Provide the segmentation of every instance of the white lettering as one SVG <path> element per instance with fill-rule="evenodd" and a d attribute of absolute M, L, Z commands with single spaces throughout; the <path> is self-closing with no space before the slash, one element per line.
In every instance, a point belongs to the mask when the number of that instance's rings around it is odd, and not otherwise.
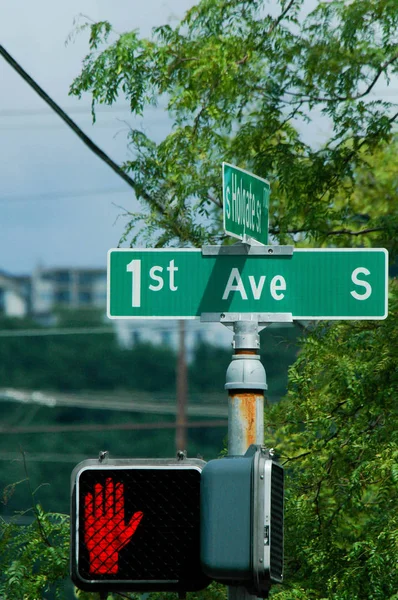
<path fill-rule="evenodd" d="M 247 300 L 247 294 L 244 287 L 238 268 L 232 268 L 227 284 L 222 297 L 223 300 L 227 300 L 231 292 L 239 291 L 243 300 Z"/>
<path fill-rule="evenodd" d="M 232 182 L 231 180 L 232 186 L 232 220 L 236 222 L 237 220 L 237 208 L 236 187 L 236 177 L 233 173 L 232 176 Z M 234 185 L 235 182 L 235 187 Z"/>
<path fill-rule="evenodd" d="M 252 192 L 252 187 L 250 183 L 250 189 L 251 209 L 251 226 L 254 231 L 255 225 L 255 197 Z"/>
<path fill-rule="evenodd" d="M 231 212 L 231 206 L 230 199 L 231 191 L 229 185 L 226 190 L 226 214 L 228 218 L 230 218 Z"/>
<path fill-rule="evenodd" d="M 171 260 L 168 267 L 167 266 L 167 271 L 169 271 L 169 288 L 171 291 L 175 291 L 179 288 L 174 284 L 174 274 L 178 269 L 179 268 L 174 266 L 174 260 L 175 259 Z"/>
<path fill-rule="evenodd" d="M 249 276 L 249 280 L 254 299 L 256 300 L 260 299 L 263 288 L 266 278 L 263 274 L 260 278 L 258 285 L 256 285 L 256 282 L 254 276 Z"/>
<path fill-rule="evenodd" d="M 257 232 L 260 233 L 261 233 L 261 204 L 258 200 L 257 202 Z"/>
<path fill-rule="evenodd" d="M 247 228 L 251 228 L 250 217 L 250 198 L 249 194 L 247 190 L 244 190 L 245 198 L 245 202 L 246 226 Z"/>
<path fill-rule="evenodd" d="M 140 301 L 141 279 L 141 260 L 132 260 L 126 267 L 127 271 L 132 273 L 132 307 L 140 307 Z"/>
<path fill-rule="evenodd" d="M 149 289 L 153 291 L 160 291 L 163 287 L 164 283 L 163 279 L 160 275 L 156 275 L 157 271 L 161 273 L 163 272 L 163 268 L 160 266 L 153 266 L 150 270 L 149 274 L 152 280 L 158 281 L 156 285 L 151 284 L 149 285 Z"/>
<path fill-rule="evenodd" d="M 283 276 L 277 275 L 271 280 L 270 287 L 270 292 L 273 299 L 277 300 L 281 300 L 285 297 L 283 293 L 277 293 L 280 291 L 285 291 L 286 289 L 286 282 Z"/>
<path fill-rule="evenodd" d="M 354 284 L 365 288 L 366 291 L 361 294 L 354 290 L 350 292 L 353 297 L 357 300 L 365 300 L 369 298 L 372 292 L 372 288 L 370 284 L 366 281 L 362 280 L 357 277 L 360 274 L 366 275 L 370 275 L 370 271 L 363 267 L 359 267 L 352 272 L 351 279 Z"/>

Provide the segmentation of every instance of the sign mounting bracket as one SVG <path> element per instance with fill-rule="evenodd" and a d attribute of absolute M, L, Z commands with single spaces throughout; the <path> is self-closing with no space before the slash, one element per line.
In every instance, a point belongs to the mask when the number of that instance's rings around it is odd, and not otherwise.
<path fill-rule="evenodd" d="M 244 242 L 239 242 L 233 245 L 226 246 L 216 245 L 202 246 L 202 256 L 223 256 L 244 255 L 275 256 L 289 256 L 293 256 L 294 246 L 292 245 L 265 245 L 257 243 L 252 243 L 255 241 L 250 238 L 250 243 Z"/>
<path fill-rule="evenodd" d="M 218 322 L 224 325 L 232 331 L 234 328 L 234 324 L 239 321 L 252 322 L 256 323 L 258 326 L 258 331 L 260 331 L 272 323 L 293 323 L 293 318 L 292 313 L 242 313 L 234 312 L 229 313 L 212 312 L 208 313 L 202 313 L 200 317 L 200 322 L 205 323 L 214 322 Z"/>

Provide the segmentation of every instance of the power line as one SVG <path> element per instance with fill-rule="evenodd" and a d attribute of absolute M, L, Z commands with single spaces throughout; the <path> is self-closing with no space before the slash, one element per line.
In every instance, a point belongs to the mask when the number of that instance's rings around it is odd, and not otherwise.
<path fill-rule="evenodd" d="M 48 200 L 68 198 L 80 198 L 92 196 L 112 194 L 128 193 L 131 194 L 130 189 L 117 188 L 85 190 L 79 191 L 57 192 L 48 192 L 37 194 L 9 195 L 11 196 L 0 196 L 0 202 L 15 202 L 31 200 Z"/>
<path fill-rule="evenodd" d="M 35 108 L 37 109 L 23 108 L 18 109 L 10 108 L 0 109 L 0 118 L 2 117 L 45 116 L 53 115 L 53 112 L 45 108 Z M 129 112 L 131 115 L 131 107 L 127 104 L 120 106 L 116 104 L 111 106 L 99 105 L 96 108 L 96 112 L 102 112 L 110 115 L 114 112 Z M 69 113 L 82 114 L 89 114 L 91 117 L 91 106 L 88 105 L 84 106 L 74 106 L 66 107 L 63 109 Z M 167 110 L 167 105 L 162 105 L 160 104 L 156 106 L 149 106 L 145 108 L 145 111 L 154 112 L 158 110 Z"/>
<path fill-rule="evenodd" d="M 100 424 L 80 425 L 48 425 L 17 427 L 9 427 L 11 426 L 0 427 L 0 432 L 4 435 L 54 433 L 87 432 L 112 431 L 130 431 L 135 430 L 137 431 L 152 430 L 175 429 L 177 425 L 176 422 L 159 422 L 155 423 L 123 423 L 107 425 Z M 200 428 L 227 427 L 229 421 L 225 420 L 219 420 L 207 421 L 202 421 L 186 422 L 184 427 L 191 428 Z"/>
<path fill-rule="evenodd" d="M 99 334 L 116 333 L 113 326 L 101 326 L 89 328 L 87 327 L 75 328 L 49 328 L 27 329 L 0 329 L 0 337 L 35 337 L 55 335 Z M 130 325 L 128 332 L 135 332 L 148 331 L 150 327 L 146 321 L 142 322 L 138 321 Z M 177 327 L 172 325 L 157 324 L 151 328 L 158 332 L 164 332 L 177 333 Z M 200 321 L 192 321 L 190 333 L 199 333 L 203 331 Z"/>
<path fill-rule="evenodd" d="M 37 123 L 33 124 L 32 123 L 28 124 L 14 124 L 0 125 L 0 131 L 24 131 L 28 130 L 51 131 L 59 129 L 64 129 L 62 123 L 47 124 L 45 125 Z M 120 119 L 118 124 L 113 121 L 107 121 L 94 124 L 96 128 L 111 128 L 115 129 L 118 125 L 120 131 L 123 127 L 126 128 L 130 128 L 127 122 L 120 122 Z"/>
<path fill-rule="evenodd" d="M 9 109 L 0 109 L 0 118 L 5 117 L 24 117 L 48 116 L 53 114 L 54 112 L 45 108 L 39 109 Z M 70 113 L 91 115 L 91 107 L 87 105 L 88 106 L 75 106 L 65 107 L 64 110 Z M 130 107 L 126 104 L 124 107 L 112 106 L 112 108 L 103 106 L 99 106 L 96 108 L 96 112 L 103 112 L 111 114 L 111 112 L 121 112 L 126 111 L 130 112 Z"/>
<path fill-rule="evenodd" d="M 111 327 L 102 326 L 104 327 L 82 328 L 59 328 L 37 329 L 6 330 L 0 330 L 0 337 L 36 337 L 57 335 L 55 336 L 64 335 L 93 334 L 114 334 L 115 330 Z"/>
<path fill-rule="evenodd" d="M 36 92 L 67 124 L 89 148 L 92 151 L 98 156 L 135 190 L 136 184 L 134 180 L 126 173 L 80 129 L 77 125 L 52 99 L 24 70 L 12 57 L 5 49 L 4 47 L 0 45 L 0 53 L 12 67 Z M 164 214 L 164 208 L 160 197 L 156 193 L 152 196 L 144 190 L 140 189 L 140 196 L 149 203 L 162 214 Z M 175 224 L 172 220 L 171 226 L 176 234 L 180 237 L 180 223 Z"/>
<path fill-rule="evenodd" d="M 78 455 L 66 454 L 44 453 L 35 453 L 33 454 L 25 453 L 25 459 L 29 462 L 44 462 L 67 463 L 77 463 L 83 461 L 88 457 L 82 454 Z M 21 453 L 15 452 L 0 452 L 0 461 L 5 461 L 22 462 L 23 460 Z"/>
<path fill-rule="evenodd" d="M 53 111 L 57 113 L 60 117 L 89 148 L 93 152 L 135 190 L 135 181 L 121 169 L 104 151 L 100 149 L 56 103 L 52 99 L 28 74 L 6 50 L 1 44 L 0 46 L 0 53 L 7 62 L 50 107 Z"/>
<path fill-rule="evenodd" d="M 83 395 L 66 394 L 23 390 L 7 389 L 0 389 L 0 401 L 18 402 L 24 404 L 34 404 L 51 408 L 79 408 L 100 410 L 145 413 L 158 415 L 163 414 L 176 415 L 175 399 L 170 395 L 166 395 L 160 398 L 157 396 L 155 403 L 152 394 L 132 393 L 128 394 L 112 393 L 104 394 L 100 392 L 94 393 L 91 397 L 89 394 Z M 227 414 L 228 408 L 224 403 L 220 404 L 217 400 L 218 394 L 206 394 L 207 404 L 189 404 L 187 410 L 188 416 L 211 418 L 224 418 Z"/>

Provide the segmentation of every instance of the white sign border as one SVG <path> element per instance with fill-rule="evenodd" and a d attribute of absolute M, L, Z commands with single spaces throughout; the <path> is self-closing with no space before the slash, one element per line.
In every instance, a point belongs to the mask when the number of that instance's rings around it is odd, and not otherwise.
<path fill-rule="evenodd" d="M 385 294 L 384 315 L 375 317 L 363 316 L 348 316 L 344 317 L 338 316 L 308 316 L 292 315 L 293 321 L 317 321 L 328 320 L 332 321 L 353 320 L 373 320 L 371 321 L 387 319 L 388 313 L 388 286 L 389 282 L 388 263 L 388 251 L 384 248 L 295 248 L 293 253 L 304 252 L 358 252 L 362 253 L 377 252 L 383 252 L 385 256 Z M 192 252 L 202 252 L 201 248 L 114 248 L 108 250 L 107 257 L 107 317 L 112 320 L 118 319 L 129 320 L 200 320 L 200 315 L 196 316 L 129 316 L 114 316 L 110 315 L 110 257 L 112 252 Z M 253 311 L 247 312 L 250 315 Z"/>
<path fill-rule="evenodd" d="M 223 228 L 225 233 L 230 236 L 234 238 L 243 241 L 245 234 L 241 236 L 232 232 L 228 231 L 226 227 L 226 205 L 224 197 L 225 184 L 224 169 L 224 165 L 232 168 L 256 179 L 266 184 L 268 187 L 269 195 L 271 192 L 270 182 L 266 179 L 260 177 L 246 170 L 231 164 L 224 161 L 222 164 L 222 179 L 223 201 Z M 264 245 L 263 242 L 258 241 L 252 236 L 247 236 L 254 240 L 258 243 Z M 269 233 L 267 230 L 267 237 L 269 237 Z"/>

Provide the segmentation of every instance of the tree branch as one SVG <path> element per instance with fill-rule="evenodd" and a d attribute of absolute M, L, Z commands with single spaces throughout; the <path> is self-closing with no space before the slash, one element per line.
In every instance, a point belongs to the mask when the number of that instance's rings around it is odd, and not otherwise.
<path fill-rule="evenodd" d="M 289 462 L 295 460 L 297 460 L 301 458 L 311 454 L 312 452 L 313 451 L 308 451 L 299 455 L 291 457 L 289 457 L 284 461 L 283 465 L 284 465 Z"/>
<path fill-rule="evenodd" d="M 322 231 L 318 232 L 326 236 L 339 235 L 347 235 L 358 236 L 364 234 L 371 233 L 379 231 L 383 231 L 387 228 L 383 227 L 370 228 L 359 231 L 354 231 L 346 229 L 332 231 L 326 232 Z M 268 232 L 272 235 L 277 235 L 284 234 L 293 235 L 299 233 L 307 233 L 312 230 L 308 228 L 301 228 L 291 229 L 284 231 L 274 228 L 270 228 Z"/>
<path fill-rule="evenodd" d="M 336 235 L 340 235 L 344 234 L 348 235 L 357 236 L 364 234 L 371 233 L 379 231 L 383 231 L 386 229 L 383 227 L 379 227 L 375 228 L 370 228 L 359 231 L 356 232 L 351 230 L 345 229 L 333 231 L 324 234 L 327 236 Z"/>
<path fill-rule="evenodd" d="M 380 65 L 380 66 L 374 78 L 368 86 L 366 90 L 363 92 L 353 96 L 339 96 L 337 95 L 329 98 L 325 97 L 304 97 L 297 93 L 285 91 L 286 94 L 297 98 L 302 102 L 307 102 L 311 101 L 314 102 L 327 103 L 339 101 L 340 102 L 351 101 L 355 101 L 360 99 L 366 96 L 371 91 L 386 68 L 395 62 L 398 58 L 398 51 L 397 53 Z"/>
<path fill-rule="evenodd" d="M 208 200 L 215 204 L 217 207 L 222 208 L 222 202 L 220 202 L 214 197 L 208 193 L 207 196 Z"/>
<path fill-rule="evenodd" d="M 280 23 L 285 17 L 293 5 L 296 1 L 297 0 L 290 0 L 289 4 L 286 7 L 281 13 L 272 23 L 266 35 L 270 35 L 273 31 Z"/>

